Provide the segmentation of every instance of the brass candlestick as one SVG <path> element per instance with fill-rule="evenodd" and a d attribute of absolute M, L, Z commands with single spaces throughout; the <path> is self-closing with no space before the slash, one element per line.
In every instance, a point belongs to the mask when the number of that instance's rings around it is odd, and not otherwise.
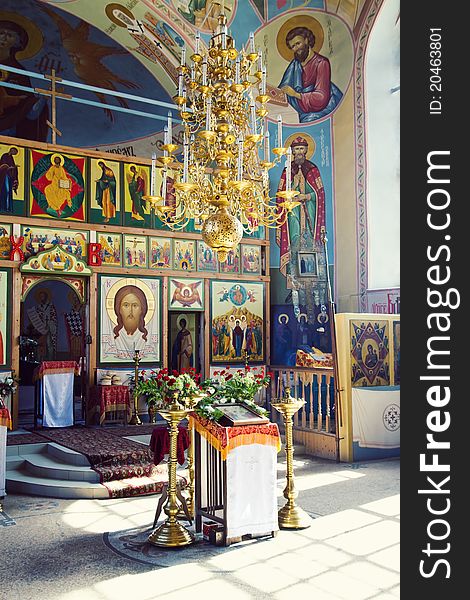
<path fill-rule="evenodd" d="M 191 517 L 194 518 L 194 481 L 195 477 L 194 464 L 194 427 L 190 419 L 188 427 L 189 443 L 187 456 L 188 470 L 189 480 L 188 497 L 187 508 L 188 506 L 188 511 Z"/>
<path fill-rule="evenodd" d="M 137 393 L 138 385 L 138 371 L 140 358 L 139 355 L 139 350 L 135 348 L 134 353 L 135 372 L 134 377 L 134 388 L 133 392 L 134 400 L 134 411 L 132 416 L 129 422 L 130 425 L 141 425 L 142 422 L 138 414 L 138 391 Z"/>
<path fill-rule="evenodd" d="M 286 441 L 285 446 L 287 466 L 287 483 L 283 493 L 284 497 L 287 499 L 287 503 L 278 512 L 279 529 L 301 529 L 308 528 L 312 522 L 312 518 L 301 508 L 295 504 L 295 499 L 298 495 L 298 491 L 295 489 L 294 482 L 293 459 L 294 448 L 293 447 L 293 415 L 305 404 L 305 400 L 292 397 L 290 392 L 290 388 L 286 387 L 282 398 L 277 399 L 275 402 L 271 402 L 271 405 L 282 414 L 285 426 L 285 437 Z"/>
<path fill-rule="evenodd" d="M 149 535 L 148 542 L 156 546 L 171 547 L 176 547 L 188 545 L 195 541 L 195 536 L 177 520 L 177 516 L 183 507 L 177 501 L 177 487 L 176 483 L 177 457 L 177 447 L 178 425 L 180 421 L 187 417 L 190 412 L 194 409 L 194 404 L 189 408 L 184 407 L 174 400 L 167 410 L 158 410 L 159 414 L 168 422 L 169 426 L 170 446 L 168 470 L 169 483 L 168 484 L 168 499 L 163 509 L 168 518 Z"/>

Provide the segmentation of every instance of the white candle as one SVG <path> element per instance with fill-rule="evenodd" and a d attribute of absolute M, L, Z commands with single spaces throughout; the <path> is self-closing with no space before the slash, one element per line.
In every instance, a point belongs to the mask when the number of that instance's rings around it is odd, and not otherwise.
<path fill-rule="evenodd" d="M 210 131 L 211 127 L 211 99 L 209 96 L 206 101 L 206 122 L 205 127 L 206 131 Z"/>
<path fill-rule="evenodd" d="M 167 128 L 168 126 L 168 141 L 167 143 L 171 144 L 173 139 L 172 136 L 172 114 L 170 110 L 168 113 Z"/>
<path fill-rule="evenodd" d="M 185 66 L 186 58 L 186 49 L 184 46 L 181 51 L 181 62 L 180 64 L 181 66 Z"/>
<path fill-rule="evenodd" d="M 221 36 L 221 45 L 222 49 L 226 49 L 227 45 L 227 28 L 225 24 L 222 29 Z"/>
<path fill-rule="evenodd" d="M 270 135 L 268 129 L 265 134 L 264 143 L 264 159 L 266 162 L 270 162 Z"/>
<path fill-rule="evenodd" d="M 263 52 L 260 48 L 258 55 L 258 71 L 262 72 L 263 70 Z"/>
<path fill-rule="evenodd" d="M 196 43 L 195 48 L 195 54 L 199 54 L 200 50 L 200 32 L 198 31 L 196 32 L 195 43 Z"/>
<path fill-rule="evenodd" d="M 189 172 L 189 144 L 188 139 L 186 133 L 184 135 L 183 155 L 184 159 L 183 174 L 183 182 L 187 184 Z"/>
<path fill-rule="evenodd" d="M 238 147 L 237 168 L 237 179 L 238 181 L 242 181 L 243 175 L 243 163 L 244 143 L 243 138 L 241 135 L 238 139 Z"/>
<path fill-rule="evenodd" d="M 196 78 L 196 72 L 195 67 L 193 64 L 191 67 L 191 82 L 194 82 Z"/>
<path fill-rule="evenodd" d="M 286 191 L 291 191 L 291 169 L 292 151 L 290 145 L 289 147 L 286 154 Z"/>
<path fill-rule="evenodd" d="M 167 169 L 165 168 L 163 172 L 162 185 L 162 194 L 163 202 L 164 204 L 166 200 L 167 190 Z"/>
<path fill-rule="evenodd" d="M 194 161 L 194 151 L 195 135 L 193 134 L 191 134 L 190 141 L 190 158 L 189 158 L 191 165 Z"/>
<path fill-rule="evenodd" d="M 205 86 L 207 85 L 207 59 L 208 58 L 204 57 L 202 65 L 202 85 Z"/>
<path fill-rule="evenodd" d="M 283 146 L 282 133 L 282 119 L 281 115 L 278 115 L 277 120 L 277 147 L 281 147 Z"/>
<path fill-rule="evenodd" d="M 235 68 L 235 83 L 238 84 L 240 83 L 240 56 L 237 56 Z"/>
<path fill-rule="evenodd" d="M 262 71 L 261 88 L 261 94 L 264 95 L 266 94 L 266 68 L 264 67 Z"/>
<path fill-rule="evenodd" d="M 249 52 L 251 53 L 255 53 L 255 46 L 254 33 L 252 32 L 250 32 L 249 37 Z"/>
<path fill-rule="evenodd" d="M 151 173 L 151 188 L 150 195 L 153 196 L 155 195 L 155 188 L 156 168 L 156 154 L 154 153 L 152 154 Z"/>
<path fill-rule="evenodd" d="M 254 101 L 252 100 L 251 105 L 250 103 L 251 122 L 251 126 L 253 134 L 257 134 L 256 119 L 256 110 Z"/>
<path fill-rule="evenodd" d="M 183 73 L 179 73 L 178 80 L 178 96 L 180 96 L 181 97 L 183 93 Z"/>

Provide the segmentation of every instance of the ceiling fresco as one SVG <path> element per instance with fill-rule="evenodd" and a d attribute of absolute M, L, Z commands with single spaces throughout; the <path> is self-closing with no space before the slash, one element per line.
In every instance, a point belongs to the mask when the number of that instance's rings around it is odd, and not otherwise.
<path fill-rule="evenodd" d="M 305 26 L 316 34 L 315 50 L 328 58 L 331 64 L 331 81 L 339 90 L 337 106 L 350 85 L 354 52 L 352 32 L 365 0 L 219 0 L 122 0 L 116 3 L 105 0 L 1 0 L 0 22 L 11 23 L 20 39 L 17 49 L 0 45 L 0 63 L 47 75 L 54 68 L 58 76 L 81 84 L 105 88 L 110 94 L 70 86 L 63 90 L 77 98 L 161 116 L 161 120 L 58 99 L 57 124 L 63 135 L 57 141 L 67 145 L 119 151 L 148 156 L 154 150 L 168 110 L 166 106 L 154 106 L 110 95 L 115 91 L 171 103 L 177 81 L 177 71 L 183 46 L 194 48 L 196 31 L 200 31 L 203 44 L 207 44 L 222 4 L 228 19 L 229 29 L 239 47 L 246 42 L 250 31 L 254 32 L 257 46 L 263 50 L 268 72 L 268 87 L 271 98 L 269 118 L 274 121 L 280 113 L 285 123 L 292 126 L 332 116 L 335 106 L 327 114 L 303 117 L 295 102 L 280 87 L 293 56 L 285 41 L 286 32 L 294 27 Z M 50 113 L 50 101 L 44 97 L 12 98 L 26 94 L 0 87 L 0 134 L 51 141 L 51 135 L 45 123 Z M 10 82 L 30 87 L 50 87 L 48 82 L 9 73 Z M 12 112 L 29 118 L 23 126 L 10 117 Z"/>

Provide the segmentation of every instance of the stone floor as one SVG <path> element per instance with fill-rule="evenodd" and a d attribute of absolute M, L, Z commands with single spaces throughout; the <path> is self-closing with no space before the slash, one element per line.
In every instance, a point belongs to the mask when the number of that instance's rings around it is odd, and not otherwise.
<path fill-rule="evenodd" d="M 10 494 L 5 498 L 4 511 L 14 524 L 0 523 L 0 599 L 5 600 L 135 600 L 199 598 L 294 600 L 396 600 L 399 596 L 399 460 L 343 464 L 300 457 L 295 458 L 297 503 L 314 518 L 311 527 L 296 531 L 280 531 L 274 539 L 249 540 L 224 549 L 200 540 L 190 547 L 174 550 L 157 548 L 147 543 L 158 497 L 154 496 L 114 500 L 65 500 Z M 278 466 L 279 507 L 284 504 L 285 462 L 280 454 Z"/>

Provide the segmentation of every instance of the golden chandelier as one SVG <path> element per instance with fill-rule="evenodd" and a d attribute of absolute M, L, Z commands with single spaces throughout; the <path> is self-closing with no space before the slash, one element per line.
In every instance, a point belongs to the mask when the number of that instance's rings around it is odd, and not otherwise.
<path fill-rule="evenodd" d="M 178 92 L 174 99 L 178 106 L 184 130 L 183 159 L 181 163 L 173 156 L 178 146 L 172 143 L 170 113 L 165 131 L 163 154 L 158 160 L 163 167 L 162 195 L 156 196 L 151 192 L 155 207 L 162 222 L 173 230 L 182 230 L 192 218 L 202 222 L 202 239 L 217 252 L 219 261 L 224 262 L 230 250 L 240 242 L 244 231 L 251 233 L 260 226 L 277 227 L 285 223 L 288 213 L 300 203 L 292 199 L 299 193 L 291 189 L 291 150 L 282 147 L 282 119 L 278 117 L 276 146 L 271 150 L 275 157 L 271 160 L 270 139 L 265 117 L 268 113 L 266 107 L 269 97 L 266 93 L 266 70 L 261 52 L 256 52 L 253 33 L 246 49 L 236 50 L 233 38 L 227 33 L 226 17 L 222 13 L 218 18 L 217 30 L 212 36 L 207 50 L 202 48 L 199 31 L 196 36 L 195 52 L 191 56 L 191 67 L 186 66 L 186 52 L 183 47 L 179 71 Z M 286 190 L 276 194 L 284 200 L 280 204 L 269 197 L 269 170 L 280 161 L 284 154 L 286 163 Z M 168 167 L 175 171 L 174 193 L 167 193 Z"/>

